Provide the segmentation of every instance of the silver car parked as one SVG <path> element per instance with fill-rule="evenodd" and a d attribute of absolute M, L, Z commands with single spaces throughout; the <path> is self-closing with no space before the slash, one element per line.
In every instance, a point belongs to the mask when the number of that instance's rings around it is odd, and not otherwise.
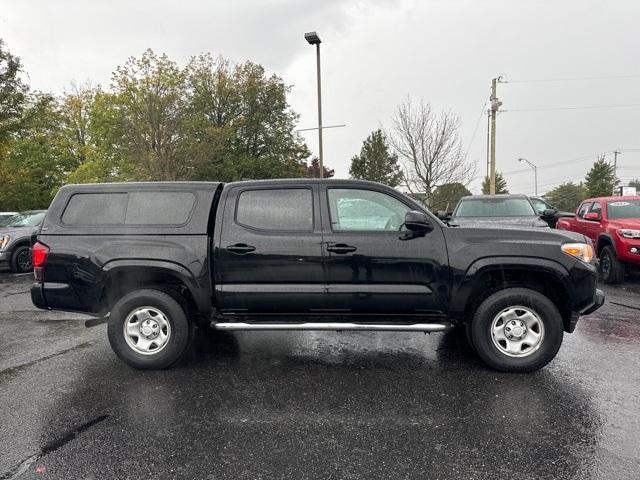
<path fill-rule="evenodd" d="M 39 227 L 43 220 L 46 212 L 45 210 L 33 210 L 19 213 L 4 221 L 0 229 L 0 268 L 10 268 L 11 271 L 17 273 L 25 273 L 32 269 L 30 248 L 31 236 L 38 231 Z"/>

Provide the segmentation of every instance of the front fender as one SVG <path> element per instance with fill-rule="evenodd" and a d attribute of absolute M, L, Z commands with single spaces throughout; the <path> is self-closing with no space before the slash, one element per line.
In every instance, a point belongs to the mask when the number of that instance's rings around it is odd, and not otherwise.
<path fill-rule="evenodd" d="M 488 271 L 500 271 L 506 273 L 510 270 L 528 270 L 552 275 L 568 289 L 570 285 L 570 273 L 563 264 L 547 258 L 533 257 L 501 256 L 499 257 L 487 257 L 476 260 L 470 265 L 466 271 L 454 276 L 450 312 L 450 317 L 457 320 L 463 319 L 467 305 L 474 299 L 471 297 L 478 286 L 478 280 Z"/>
<path fill-rule="evenodd" d="M 616 242 L 613 236 L 609 233 L 600 233 L 597 238 L 597 241 L 595 246 L 597 254 L 599 255 L 604 245 L 608 243 L 609 244 L 613 246 L 613 248 L 616 248 Z"/>

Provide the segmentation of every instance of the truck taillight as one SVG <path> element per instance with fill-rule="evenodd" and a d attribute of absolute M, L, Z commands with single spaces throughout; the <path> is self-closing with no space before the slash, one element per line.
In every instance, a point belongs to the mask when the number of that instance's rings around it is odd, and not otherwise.
<path fill-rule="evenodd" d="M 34 271 L 34 276 L 36 281 L 42 282 L 44 279 L 44 267 L 49 252 L 49 248 L 45 245 L 37 241 L 32 248 L 32 263 Z"/>

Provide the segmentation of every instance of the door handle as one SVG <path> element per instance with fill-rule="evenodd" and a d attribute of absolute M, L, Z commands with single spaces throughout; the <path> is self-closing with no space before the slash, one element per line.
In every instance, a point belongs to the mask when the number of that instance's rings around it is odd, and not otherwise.
<path fill-rule="evenodd" d="M 344 254 L 357 251 L 357 247 L 341 243 L 337 243 L 337 244 L 330 245 L 327 247 L 327 251 L 339 254 Z"/>
<path fill-rule="evenodd" d="M 253 251 L 257 248 L 256 247 L 244 244 L 245 243 L 239 243 L 237 244 L 228 246 L 226 249 L 227 251 L 239 254 L 243 254 L 248 253 Z"/>

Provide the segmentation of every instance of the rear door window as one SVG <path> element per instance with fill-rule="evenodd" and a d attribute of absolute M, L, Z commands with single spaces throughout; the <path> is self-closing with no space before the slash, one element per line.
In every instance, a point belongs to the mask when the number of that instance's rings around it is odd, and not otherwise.
<path fill-rule="evenodd" d="M 240 193 L 237 204 L 236 221 L 239 225 L 261 230 L 276 231 L 313 231 L 313 221 L 312 190 L 308 188 L 291 188 L 289 189 L 273 189 L 245 190 Z"/>

